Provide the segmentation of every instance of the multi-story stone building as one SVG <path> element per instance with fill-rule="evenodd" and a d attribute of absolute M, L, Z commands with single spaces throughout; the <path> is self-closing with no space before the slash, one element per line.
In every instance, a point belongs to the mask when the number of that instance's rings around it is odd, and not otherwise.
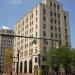
<path fill-rule="evenodd" d="M 14 55 L 16 58 L 17 54 L 17 50 L 20 50 L 20 57 L 19 64 L 19 68 L 18 70 L 17 68 L 17 64 L 16 63 L 14 64 L 15 68 L 15 72 L 18 72 L 16 71 L 19 70 L 19 72 L 19 73 L 24 74 L 24 73 L 29 74 L 38 74 L 37 69 L 38 71 L 39 65 L 39 61 L 40 63 L 40 64 L 43 68 L 43 64 L 42 63 L 45 59 L 45 55 L 47 51 L 51 48 L 55 47 L 55 43 L 57 42 L 60 44 L 58 44 L 59 46 L 66 45 L 71 46 L 70 35 L 69 17 L 69 13 L 63 9 L 63 7 L 61 3 L 58 2 L 60 1 L 54 0 L 45 0 L 33 8 L 30 12 L 19 21 L 16 23 L 15 30 L 15 35 L 27 36 L 30 37 L 43 38 L 52 39 L 50 40 L 36 39 L 30 38 L 26 38 L 16 37 L 14 41 Z M 37 41 L 36 44 L 33 44 L 33 40 L 36 40 Z M 39 53 L 40 55 L 40 62 L 39 59 Z M 16 61 L 14 58 L 14 62 L 15 61 L 17 62 L 17 58 Z M 46 75 L 45 72 L 44 74 Z"/>
<path fill-rule="evenodd" d="M 5 62 L 6 64 L 5 60 L 6 56 L 5 58 L 6 52 L 6 50 L 9 48 L 13 49 L 14 41 L 15 40 L 11 37 L 6 36 L 2 36 L 0 35 L 0 74 L 2 74 L 4 66 Z M 7 29 L 0 29 L 0 34 L 5 34 L 13 35 L 15 33 L 11 30 Z"/>

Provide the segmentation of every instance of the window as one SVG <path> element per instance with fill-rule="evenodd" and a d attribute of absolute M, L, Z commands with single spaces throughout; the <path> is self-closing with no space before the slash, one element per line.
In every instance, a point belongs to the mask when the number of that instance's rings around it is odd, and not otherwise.
<path fill-rule="evenodd" d="M 55 38 L 57 38 L 57 33 L 55 33 Z"/>
<path fill-rule="evenodd" d="M 46 9 L 43 9 L 43 14 L 46 14 Z"/>
<path fill-rule="evenodd" d="M 58 19 L 60 19 L 60 14 L 58 14 Z"/>
<path fill-rule="evenodd" d="M 54 13 L 54 17 L 56 17 L 56 13 Z"/>
<path fill-rule="evenodd" d="M 35 53 L 37 53 L 37 46 L 35 49 Z"/>
<path fill-rule="evenodd" d="M 43 24 L 43 28 L 46 29 L 46 24 Z"/>
<path fill-rule="evenodd" d="M 37 56 L 35 59 L 35 62 L 37 62 Z"/>
<path fill-rule="evenodd" d="M 59 39 L 61 39 L 61 34 L 59 34 Z"/>
<path fill-rule="evenodd" d="M 67 29 L 65 29 L 65 33 L 67 33 Z"/>
<path fill-rule="evenodd" d="M 52 2 L 50 2 L 50 7 L 52 7 Z"/>
<path fill-rule="evenodd" d="M 36 35 L 37 37 L 37 33 L 36 31 Z"/>
<path fill-rule="evenodd" d="M 50 15 L 51 16 L 53 16 L 53 12 L 51 10 Z"/>
<path fill-rule="evenodd" d="M 32 24 L 33 26 L 33 22 L 32 20 Z"/>
<path fill-rule="evenodd" d="M 56 4 L 54 2 L 54 8 L 56 8 Z"/>
<path fill-rule="evenodd" d="M 28 16 L 26 19 L 26 24 L 28 21 Z"/>
<path fill-rule="evenodd" d="M 38 18 L 36 18 L 36 23 L 38 20 Z"/>
<path fill-rule="evenodd" d="M 22 73 L 23 65 L 22 60 L 20 63 L 20 73 Z"/>
<path fill-rule="evenodd" d="M 32 14 L 32 20 L 33 18 L 33 12 Z"/>
<path fill-rule="evenodd" d="M 18 61 L 16 64 L 16 74 L 18 71 Z"/>
<path fill-rule="evenodd" d="M 46 41 L 46 45 L 48 45 L 48 41 Z"/>
<path fill-rule="evenodd" d="M 68 36 L 67 35 L 65 36 L 66 40 L 68 40 Z"/>
<path fill-rule="evenodd" d="M 52 18 L 50 22 L 53 23 L 53 19 Z"/>
<path fill-rule="evenodd" d="M 51 26 L 51 30 L 53 30 L 53 26 Z"/>
<path fill-rule="evenodd" d="M 43 53 L 46 53 L 46 46 L 44 46 L 43 49 Z"/>
<path fill-rule="evenodd" d="M 51 38 L 53 38 L 53 33 L 51 33 Z"/>
<path fill-rule="evenodd" d="M 59 5 L 57 5 L 57 9 L 59 9 Z"/>
<path fill-rule="evenodd" d="M 24 73 L 27 73 L 27 61 L 25 61 L 24 64 Z"/>
<path fill-rule="evenodd" d="M 30 16 L 30 21 L 31 19 L 31 14 Z"/>
<path fill-rule="evenodd" d="M 54 20 L 54 24 L 58 23 L 57 22 L 57 20 Z"/>
<path fill-rule="evenodd" d="M 36 16 L 38 12 L 36 9 Z"/>
<path fill-rule="evenodd" d="M 36 26 L 36 30 L 38 28 L 37 24 Z"/>
<path fill-rule="evenodd" d="M 57 27 L 54 27 L 55 31 L 57 31 Z"/>
<path fill-rule="evenodd" d="M 66 16 L 64 16 L 64 20 L 66 20 Z"/>
<path fill-rule="evenodd" d="M 48 45 L 48 41 L 47 40 L 43 40 L 43 43 L 46 45 Z"/>
<path fill-rule="evenodd" d="M 32 73 L 32 60 L 30 60 L 29 63 L 29 73 Z"/>
<path fill-rule="evenodd" d="M 31 30 L 30 28 L 30 32 L 31 34 Z"/>
<path fill-rule="evenodd" d="M 43 20 L 44 21 L 46 21 L 46 17 L 44 15 Z"/>
<path fill-rule="evenodd" d="M 58 21 L 58 25 L 60 25 L 60 21 Z"/>
<path fill-rule="evenodd" d="M 43 31 L 43 36 L 46 36 L 46 31 Z"/>
<path fill-rule="evenodd" d="M 59 32 L 61 32 L 60 26 L 58 29 Z"/>

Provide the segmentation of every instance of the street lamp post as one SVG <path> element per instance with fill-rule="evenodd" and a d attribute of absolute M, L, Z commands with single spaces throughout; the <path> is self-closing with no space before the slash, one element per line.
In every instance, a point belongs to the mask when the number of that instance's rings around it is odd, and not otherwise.
<path fill-rule="evenodd" d="M 16 62 L 17 64 L 17 73 L 16 71 L 17 75 L 19 75 L 19 57 L 20 51 L 18 49 L 17 53 L 18 51 L 17 56 L 18 57 L 11 57 L 13 58 L 17 58 L 18 61 Z M 11 73 L 11 75 L 12 75 L 12 74 Z"/>
<path fill-rule="evenodd" d="M 17 75 L 19 75 L 19 55 L 20 51 L 18 51 L 17 58 L 18 58 L 17 67 Z"/>

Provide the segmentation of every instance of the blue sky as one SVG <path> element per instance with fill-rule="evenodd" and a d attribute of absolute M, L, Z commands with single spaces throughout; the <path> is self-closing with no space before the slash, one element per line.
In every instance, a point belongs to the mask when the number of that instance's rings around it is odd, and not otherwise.
<path fill-rule="evenodd" d="M 22 17 L 32 8 L 42 0 L 0 0 L 0 29 L 2 26 L 6 26 L 12 29 L 14 28 L 16 22 L 22 18 L 20 17 Z M 65 10 L 69 11 L 70 17 L 70 25 L 71 39 L 72 47 L 75 48 L 75 9 L 74 11 L 75 7 L 75 0 L 60 0 L 60 1 L 63 5 Z"/>

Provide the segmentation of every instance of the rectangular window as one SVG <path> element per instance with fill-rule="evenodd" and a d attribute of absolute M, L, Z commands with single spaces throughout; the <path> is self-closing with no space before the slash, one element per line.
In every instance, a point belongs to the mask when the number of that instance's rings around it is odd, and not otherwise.
<path fill-rule="evenodd" d="M 46 31 L 43 31 L 43 36 L 46 36 Z"/>
<path fill-rule="evenodd" d="M 58 21 L 58 25 L 60 25 L 60 21 Z"/>
<path fill-rule="evenodd" d="M 60 19 L 60 14 L 58 14 L 58 19 Z"/>
<path fill-rule="evenodd" d="M 44 15 L 43 20 L 44 21 L 46 21 L 46 17 Z"/>
<path fill-rule="evenodd" d="M 53 23 L 53 19 L 51 19 L 50 22 Z"/>
<path fill-rule="evenodd" d="M 57 24 L 57 20 L 54 20 L 54 24 Z"/>
<path fill-rule="evenodd" d="M 35 59 L 35 62 L 37 62 L 37 56 Z"/>
<path fill-rule="evenodd" d="M 54 8 L 56 8 L 56 4 L 54 2 Z"/>
<path fill-rule="evenodd" d="M 56 13 L 54 13 L 54 17 L 56 17 Z"/>
<path fill-rule="evenodd" d="M 52 2 L 50 2 L 50 7 L 52 7 Z"/>
<path fill-rule="evenodd" d="M 57 5 L 57 9 L 59 10 L 59 5 Z"/>
<path fill-rule="evenodd" d="M 61 32 L 60 26 L 58 29 L 59 32 Z"/>
<path fill-rule="evenodd" d="M 68 40 L 68 36 L 67 35 L 65 36 L 66 40 Z"/>
<path fill-rule="evenodd" d="M 43 24 L 43 28 L 46 29 L 46 24 Z"/>
<path fill-rule="evenodd" d="M 43 9 L 43 14 L 46 14 L 46 9 Z"/>
<path fill-rule="evenodd" d="M 53 30 L 53 26 L 51 26 L 51 30 Z"/>
<path fill-rule="evenodd" d="M 46 53 L 46 46 L 44 46 L 43 49 L 43 53 Z"/>
<path fill-rule="evenodd" d="M 61 39 L 61 34 L 59 34 L 59 39 Z"/>
<path fill-rule="evenodd" d="M 36 23 L 38 20 L 38 18 L 36 18 Z"/>
<path fill-rule="evenodd" d="M 54 27 L 54 30 L 57 31 L 57 27 Z"/>
<path fill-rule="evenodd" d="M 51 10 L 50 15 L 51 16 L 53 16 L 53 12 Z"/>
<path fill-rule="evenodd" d="M 51 33 L 51 38 L 53 38 L 53 33 Z"/>
<path fill-rule="evenodd" d="M 55 38 L 57 38 L 57 33 L 55 33 Z"/>
<path fill-rule="evenodd" d="M 36 9 L 36 16 L 38 12 Z"/>
<path fill-rule="evenodd" d="M 64 20 L 66 20 L 66 16 L 64 16 Z"/>
<path fill-rule="evenodd" d="M 65 29 L 65 33 L 67 33 L 67 29 Z"/>
<path fill-rule="evenodd" d="M 37 33 L 36 31 L 36 35 L 37 37 Z"/>

